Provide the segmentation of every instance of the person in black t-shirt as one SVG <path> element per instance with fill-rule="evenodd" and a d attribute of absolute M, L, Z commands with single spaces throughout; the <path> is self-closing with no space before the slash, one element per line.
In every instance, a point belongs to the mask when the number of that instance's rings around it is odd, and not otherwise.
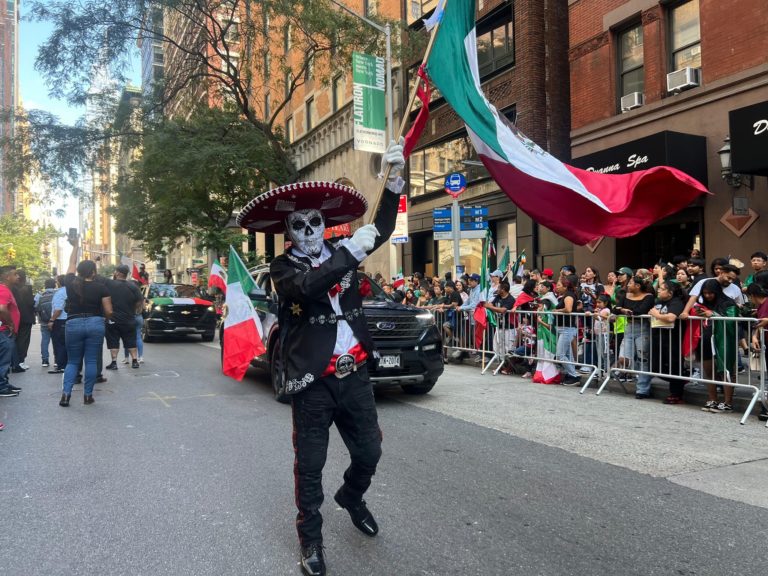
<path fill-rule="evenodd" d="M 143 300 L 143 296 L 136 285 L 126 280 L 130 269 L 125 265 L 120 265 L 115 270 L 114 278 L 105 283 L 110 294 L 113 308 L 113 316 L 106 326 L 106 334 L 107 346 L 110 352 L 112 361 L 105 369 L 112 370 L 118 370 L 117 358 L 121 339 L 124 347 L 128 350 L 132 360 L 132 368 L 136 369 L 140 367 L 137 355 L 136 315 L 140 310 Z"/>
<path fill-rule="evenodd" d="M 105 328 L 105 318 L 109 319 L 112 314 L 111 298 L 105 284 L 94 281 L 96 274 L 96 263 L 90 260 L 84 260 L 78 264 L 77 256 L 79 242 L 77 238 L 70 238 L 73 249 L 64 283 L 67 294 L 66 310 L 68 315 L 65 327 L 68 362 L 64 372 L 62 396 L 59 405 L 63 407 L 69 406 L 70 397 L 81 363 L 85 362 L 84 404 L 93 404 L 93 389 L 98 374 L 97 359 L 102 353 Z"/>

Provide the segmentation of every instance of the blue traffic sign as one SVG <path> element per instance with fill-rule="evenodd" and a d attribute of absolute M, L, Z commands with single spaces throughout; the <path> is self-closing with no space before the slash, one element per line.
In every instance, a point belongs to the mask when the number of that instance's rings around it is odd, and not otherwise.
<path fill-rule="evenodd" d="M 466 179 L 463 174 L 456 172 L 450 174 L 446 177 L 444 185 L 445 191 L 455 197 L 456 197 L 466 190 Z"/>

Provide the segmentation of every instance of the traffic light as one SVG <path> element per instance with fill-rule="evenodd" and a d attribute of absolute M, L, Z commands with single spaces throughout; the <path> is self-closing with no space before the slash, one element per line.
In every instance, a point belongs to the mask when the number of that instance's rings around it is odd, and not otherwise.
<path fill-rule="evenodd" d="M 14 247 L 9 247 L 7 250 L 7 256 L 10 261 L 15 260 L 16 256 L 16 251 Z"/>

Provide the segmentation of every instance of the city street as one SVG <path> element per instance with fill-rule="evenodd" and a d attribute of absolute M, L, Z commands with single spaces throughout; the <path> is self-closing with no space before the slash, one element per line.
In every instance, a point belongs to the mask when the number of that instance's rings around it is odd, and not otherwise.
<path fill-rule="evenodd" d="M 768 431 L 753 416 L 745 426 L 738 425 L 739 414 L 718 415 L 701 412 L 697 406 L 669 406 L 613 391 L 579 395 L 578 389 L 538 385 L 513 377 L 481 375 L 478 367 L 449 366 L 430 395 L 412 398 L 395 389 L 381 394 L 378 403 L 385 453 L 366 499 L 382 530 L 374 540 L 361 535 L 332 499 L 347 462 L 344 444 L 333 430 L 325 475 L 324 533 L 329 574 L 341 576 L 502 575 L 764 575 L 768 529 Z M 57 575 L 300 575 L 294 519 L 290 407 L 275 402 L 265 374 L 252 368 L 242 384 L 221 375 L 218 346 L 194 339 L 145 345 L 145 364 L 136 371 L 120 363 L 118 372 L 104 371 L 109 381 L 96 387 L 94 406 L 82 405 L 82 386 L 76 387 L 70 408 L 59 408 L 60 379 L 39 365 L 39 332 L 35 326 L 26 374 L 13 374 L 12 383 L 24 389 L 19 398 L 0 398 L 0 419 L 7 427 L 0 435 L 1 504 L 0 574 L 12 576 Z"/>

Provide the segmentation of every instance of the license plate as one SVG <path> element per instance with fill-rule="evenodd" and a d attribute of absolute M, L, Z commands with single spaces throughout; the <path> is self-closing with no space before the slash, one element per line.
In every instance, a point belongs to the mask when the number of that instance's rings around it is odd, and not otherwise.
<path fill-rule="evenodd" d="M 379 368 L 401 368 L 401 357 L 398 355 L 382 355 L 379 360 Z"/>

